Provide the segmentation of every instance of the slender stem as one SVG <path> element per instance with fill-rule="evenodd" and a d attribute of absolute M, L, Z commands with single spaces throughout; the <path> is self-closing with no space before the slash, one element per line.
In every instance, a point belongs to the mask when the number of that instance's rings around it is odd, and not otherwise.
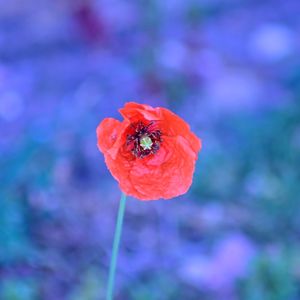
<path fill-rule="evenodd" d="M 110 265 L 109 276 L 107 292 L 107 296 L 106 298 L 107 300 L 111 300 L 113 299 L 113 295 L 115 276 L 116 267 L 118 254 L 119 247 L 122 230 L 123 221 L 126 203 L 126 196 L 123 192 L 122 194 L 119 207 L 116 226 L 114 239 L 112 253 Z"/>

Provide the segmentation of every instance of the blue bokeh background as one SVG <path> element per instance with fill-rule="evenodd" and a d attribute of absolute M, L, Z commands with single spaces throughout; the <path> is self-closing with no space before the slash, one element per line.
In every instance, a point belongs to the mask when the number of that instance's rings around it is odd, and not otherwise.
<path fill-rule="evenodd" d="M 300 2 L 296 0 L 164 0 L 137 1 L 101 0 L 8 0 L 0 3 L 0 300 L 104 300 L 115 221 L 120 195 L 117 184 L 107 170 L 102 156 L 96 148 L 95 128 L 104 117 L 119 117 L 118 110 L 127 100 L 170 108 L 185 119 L 203 140 L 203 149 L 199 158 L 192 188 L 187 195 L 168 201 L 142 202 L 132 198 L 128 200 L 119 259 L 116 287 L 116 300 L 300 300 L 300 198 L 300 38 Z"/>

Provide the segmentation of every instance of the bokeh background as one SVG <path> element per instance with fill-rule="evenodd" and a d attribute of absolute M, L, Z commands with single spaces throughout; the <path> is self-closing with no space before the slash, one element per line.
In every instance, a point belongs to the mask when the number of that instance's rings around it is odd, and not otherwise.
<path fill-rule="evenodd" d="M 81 0 L 10 0 L 0 2 L 0 300 L 104 300 L 115 221 L 120 195 L 117 184 L 110 175 L 96 146 L 95 128 L 104 117 L 119 117 L 118 110 L 127 100 L 170 108 L 185 119 L 203 140 L 203 150 L 200 155 L 192 188 L 187 195 L 168 201 L 142 202 L 132 198 L 128 200 L 119 259 L 116 287 L 116 300 L 300 300 L 300 103 L 300 2 L 296 0 L 137 0 Z"/>

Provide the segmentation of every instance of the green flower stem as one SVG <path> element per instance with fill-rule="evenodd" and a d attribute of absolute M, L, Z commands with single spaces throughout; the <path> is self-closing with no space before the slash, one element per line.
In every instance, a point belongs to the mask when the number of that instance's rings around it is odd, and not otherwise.
<path fill-rule="evenodd" d="M 119 247 L 122 230 L 123 221 L 126 203 L 126 196 L 123 192 L 122 194 L 119 207 L 116 226 L 114 239 L 112 253 L 110 266 L 109 275 L 108 286 L 107 291 L 107 295 L 106 299 L 108 300 L 112 300 L 113 299 L 113 295 L 115 276 L 116 267 L 118 254 Z"/>

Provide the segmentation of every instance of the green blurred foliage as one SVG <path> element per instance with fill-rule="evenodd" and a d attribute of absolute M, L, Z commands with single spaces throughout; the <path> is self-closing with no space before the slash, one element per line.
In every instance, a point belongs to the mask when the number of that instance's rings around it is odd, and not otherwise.
<path fill-rule="evenodd" d="M 30 279 L 5 279 L 0 285 L 0 299 L 5 300 L 34 300 L 38 299 L 37 286 L 34 280 Z"/>
<path fill-rule="evenodd" d="M 97 270 L 96 268 L 92 268 L 85 272 L 81 277 L 81 281 L 71 294 L 70 299 L 71 300 L 93 300 L 104 299 L 105 295 L 105 290 L 104 279 L 102 273 Z"/>
<path fill-rule="evenodd" d="M 290 250 L 283 251 L 280 251 L 274 255 L 266 254 L 261 255 L 252 266 L 252 271 L 243 284 L 241 290 L 241 299 L 250 300 L 292 300 L 297 299 L 297 283 L 295 279 L 295 266 L 292 254 Z"/>
<path fill-rule="evenodd" d="M 170 300 L 181 299 L 180 292 L 176 283 L 176 278 L 171 278 L 166 274 L 160 273 L 156 273 L 148 277 L 150 278 L 141 279 L 137 282 L 133 284 L 132 288 L 130 290 L 130 299 L 135 300 L 161 300 L 168 299 Z"/>
<path fill-rule="evenodd" d="M 0 222 L 0 240 L 1 244 L 0 251 L 0 263 L 8 263 L 16 261 L 16 260 L 25 259 L 30 256 L 32 248 L 27 233 L 27 225 L 25 218 L 25 210 L 20 200 L 21 199 L 15 199 L 1 199 Z"/>
<path fill-rule="evenodd" d="M 200 175 L 196 177 L 195 192 L 207 201 L 214 200 L 233 203 L 246 209 L 257 217 L 251 220 L 250 229 L 266 237 L 277 238 L 279 232 L 286 234 L 281 238 L 292 238 L 295 232 L 299 230 L 300 221 L 295 215 L 295 211 L 300 211 L 299 191 L 300 169 L 294 166 L 300 166 L 300 127 L 299 123 L 300 117 L 300 109 L 296 104 L 284 110 L 275 111 L 266 115 L 245 115 L 221 121 L 216 130 L 221 137 L 218 141 L 213 139 L 214 147 L 204 152 L 199 170 Z"/>

